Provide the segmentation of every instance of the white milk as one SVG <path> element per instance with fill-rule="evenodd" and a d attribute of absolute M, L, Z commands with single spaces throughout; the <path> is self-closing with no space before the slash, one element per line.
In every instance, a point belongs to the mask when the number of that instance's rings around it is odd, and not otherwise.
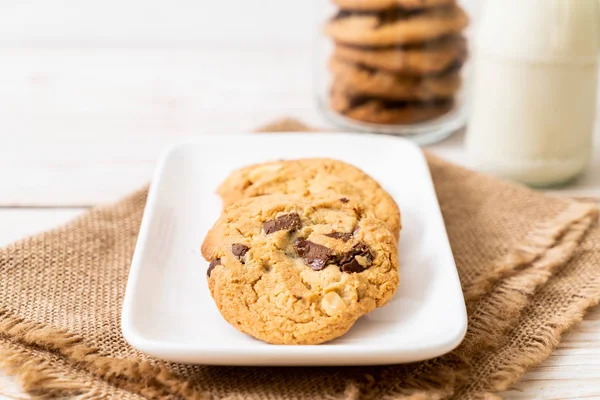
<path fill-rule="evenodd" d="M 534 186 L 545 186 L 567 181 L 581 172 L 588 164 L 591 152 L 596 100 L 598 59 L 597 54 L 600 47 L 600 8 L 598 0 L 489 0 L 484 8 L 475 47 L 475 76 L 472 113 L 467 132 L 467 150 L 479 169 Z"/>

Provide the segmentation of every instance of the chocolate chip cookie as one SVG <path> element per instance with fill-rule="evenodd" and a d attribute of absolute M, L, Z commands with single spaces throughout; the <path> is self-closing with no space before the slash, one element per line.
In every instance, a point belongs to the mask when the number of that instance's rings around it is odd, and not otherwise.
<path fill-rule="evenodd" d="M 459 71 L 451 71 L 443 75 L 428 77 L 414 77 L 401 75 L 373 69 L 333 58 L 330 62 L 330 68 L 335 80 L 335 86 L 346 89 L 359 95 L 377 97 L 390 100 L 423 101 L 452 98 L 461 87 L 461 79 Z"/>
<path fill-rule="evenodd" d="M 370 216 L 361 204 L 338 195 L 305 196 L 301 195 L 266 195 L 242 200 L 228 207 L 207 236 L 202 246 L 202 254 L 210 263 L 207 273 L 210 291 L 221 314 L 228 322 L 239 330 L 263 341 L 276 344 L 319 344 L 336 338 L 347 332 L 358 318 L 389 302 L 399 283 L 396 239 L 381 221 Z"/>
<path fill-rule="evenodd" d="M 415 102 L 400 100 L 390 100 L 362 95 L 350 92 L 341 88 L 334 86 L 332 89 L 330 103 L 332 109 L 342 115 L 351 119 L 363 122 L 377 124 L 413 124 L 431 120 L 443 116 L 453 109 L 454 99 L 436 99 L 426 102 Z"/>
<path fill-rule="evenodd" d="M 368 47 L 360 46 L 352 46 L 340 44 L 336 44 L 333 54 L 334 58 L 385 71 L 414 76 L 423 76 L 436 75 L 460 68 L 467 58 L 467 48 L 465 39 L 460 36 L 449 36 L 438 40 L 413 46 Z"/>
<path fill-rule="evenodd" d="M 340 10 L 336 16 L 325 26 L 325 33 L 337 42 L 349 45 L 370 46 L 387 46 L 420 43 L 437 39 L 446 36 L 460 33 L 468 24 L 468 18 L 464 11 L 458 6 L 415 10 L 409 10 L 396 8 L 383 11 L 356 11 Z"/>
<path fill-rule="evenodd" d="M 253 197 L 271 194 L 314 194 L 328 192 L 333 192 L 362 202 L 373 215 L 386 223 L 394 235 L 398 239 L 401 225 L 400 212 L 392 197 L 372 178 L 356 167 L 338 160 L 314 158 L 264 163 L 247 167 L 234 171 L 219 187 L 217 191 L 221 197 L 225 207 L 243 198 Z"/>
<path fill-rule="evenodd" d="M 443 6 L 451 5 L 456 3 L 456 0 L 333 0 L 334 3 L 343 9 L 369 11 L 387 9 L 396 7 L 406 9 L 419 9 Z"/>

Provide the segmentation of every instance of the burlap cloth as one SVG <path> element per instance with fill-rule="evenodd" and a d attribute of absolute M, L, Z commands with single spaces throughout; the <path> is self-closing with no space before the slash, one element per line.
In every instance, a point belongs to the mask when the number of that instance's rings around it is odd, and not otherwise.
<path fill-rule="evenodd" d="M 16 374 L 28 392 L 35 396 L 50 398 L 75 396 L 82 399 L 110 398 L 227 399 L 456 399 L 496 398 L 495 393 L 506 389 L 526 371 L 546 358 L 558 344 L 561 334 L 582 318 L 585 311 L 600 301 L 600 229 L 595 226 L 597 211 L 593 205 L 554 198 L 463 169 L 427 155 L 458 268 L 468 307 L 469 329 L 464 342 L 452 353 L 430 361 L 406 365 L 334 368 L 264 368 L 193 366 L 163 362 L 136 352 L 124 340 L 120 331 L 121 303 L 147 193 L 144 189 L 113 205 L 93 209 L 67 225 L 11 245 L 0 251 L 0 358 L 4 366 Z M 298 123 L 284 122 L 270 130 L 303 129 Z"/>

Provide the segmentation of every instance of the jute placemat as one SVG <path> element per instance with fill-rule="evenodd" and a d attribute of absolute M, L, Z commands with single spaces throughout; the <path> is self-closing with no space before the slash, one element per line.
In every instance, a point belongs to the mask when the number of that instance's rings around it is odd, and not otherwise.
<path fill-rule="evenodd" d="M 20 241 L 0 251 L 0 357 L 2 364 L 17 376 L 30 394 L 43 398 L 74 397 L 82 399 L 118 398 L 213 399 L 455 399 L 496 398 L 495 393 L 506 389 L 527 370 L 544 360 L 556 346 L 562 333 L 582 318 L 585 311 L 600 301 L 600 229 L 595 226 L 597 211 L 593 205 L 548 197 L 530 190 L 463 169 L 427 155 L 468 305 L 469 329 L 464 342 L 452 353 L 430 361 L 406 365 L 370 367 L 322 368 L 265 368 L 190 366 L 163 362 L 141 354 L 127 345 L 120 333 L 121 304 L 147 192 L 143 189 L 113 205 L 96 208 L 63 227 Z M 283 122 L 268 129 L 275 130 L 305 129 L 296 122 Z"/>

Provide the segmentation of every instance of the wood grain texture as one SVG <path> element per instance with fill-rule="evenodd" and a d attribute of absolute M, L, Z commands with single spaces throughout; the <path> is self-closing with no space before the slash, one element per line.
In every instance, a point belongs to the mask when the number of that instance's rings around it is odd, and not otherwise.
<path fill-rule="evenodd" d="M 312 40 L 317 30 L 316 0 L 283 2 L 266 0 L 259 5 L 239 0 L 207 3 L 189 0 L 105 1 L 8 0 L 0 3 L 0 222 L 0 246 L 57 225 L 83 212 L 82 207 L 113 201 L 148 182 L 161 148 L 172 142 L 189 136 L 243 132 L 281 116 L 294 116 L 316 126 L 328 126 L 319 113 L 314 97 Z M 566 336 L 556 353 L 503 395 L 508 399 L 551 399 L 600 398 L 600 309 L 595 310 Z M 600 196 L 600 151 L 597 147 L 590 169 L 577 181 L 552 193 L 564 196 Z M 462 135 L 457 135 L 431 149 L 451 161 L 471 166 L 462 149 Z M 25 398 L 11 378 L 0 374 L 0 399 Z M 479 9 L 480 0 L 463 1 L 472 10 Z"/>

